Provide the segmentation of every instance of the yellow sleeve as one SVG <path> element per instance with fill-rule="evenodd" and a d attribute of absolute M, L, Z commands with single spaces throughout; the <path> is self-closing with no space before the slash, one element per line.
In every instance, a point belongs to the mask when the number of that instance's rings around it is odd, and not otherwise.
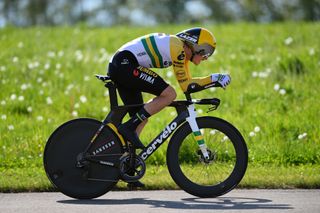
<path fill-rule="evenodd" d="M 192 77 L 189 70 L 189 62 L 186 58 L 183 46 L 183 42 L 178 38 L 175 36 L 171 36 L 170 41 L 170 51 L 173 67 L 174 73 L 179 83 L 181 89 L 185 92 L 187 91 L 189 85 L 193 83 L 197 84 L 200 86 L 204 86 L 209 84 L 212 83 L 211 78 L 211 76 L 204 77 L 200 78 L 192 78 Z"/>

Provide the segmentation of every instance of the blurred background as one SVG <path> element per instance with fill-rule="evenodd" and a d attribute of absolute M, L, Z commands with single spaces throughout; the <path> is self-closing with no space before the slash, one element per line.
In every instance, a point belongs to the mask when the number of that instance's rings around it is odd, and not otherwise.
<path fill-rule="evenodd" d="M 320 0 L 184 0 L 80 0 L 0 0 L 0 27 L 10 26 L 11 25 L 23 27 L 37 25 L 47 25 L 51 26 L 60 25 L 72 25 L 82 23 L 91 26 L 133 25 L 148 26 L 170 23 L 181 24 L 195 23 L 199 22 L 204 23 L 244 22 L 257 22 L 262 23 L 288 21 L 319 21 L 320 17 Z"/>

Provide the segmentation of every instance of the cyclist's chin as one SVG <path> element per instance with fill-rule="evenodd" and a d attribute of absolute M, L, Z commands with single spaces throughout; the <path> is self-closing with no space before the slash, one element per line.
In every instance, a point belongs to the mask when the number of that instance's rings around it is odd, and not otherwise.
<path fill-rule="evenodd" d="M 200 61 L 194 60 L 191 62 L 195 65 L 198 65 L 202 62 Z"/>

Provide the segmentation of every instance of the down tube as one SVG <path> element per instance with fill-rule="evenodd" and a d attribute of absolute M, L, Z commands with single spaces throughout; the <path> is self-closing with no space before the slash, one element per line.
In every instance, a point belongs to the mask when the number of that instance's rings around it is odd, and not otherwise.
<path fill-rule="evenodd" d="M 188 115 L 188 113 L 189 112 L 185 111 L 181 113 L 167 126 L 165 128 L 152 142 L 150 142 L 148 146 L 139 153 L 139 156 L 144 160 L 145 160 L 150 156 L 163 144 L 166 139 L 170 137 L 173 132 L 183 123 Z"/>

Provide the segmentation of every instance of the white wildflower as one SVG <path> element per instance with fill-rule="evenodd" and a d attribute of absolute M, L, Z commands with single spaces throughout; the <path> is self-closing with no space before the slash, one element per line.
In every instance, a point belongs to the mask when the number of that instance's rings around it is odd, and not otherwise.
<path fill-rule="evenodd" d="M 56 69 L 59 69 L 57 70 L 61 69 L 61 64 L 57 63 L 59 64 L 56 64 Z"/>
<path fill-rule="evenodd" d="M 302 133 L 304 134 L 300 134 L 298 137 L 299 140 L 304 139 L 307 135 L 307 133 Z"/>
<path fill-rule="evenodd" d="M 102 110 L 104 112 L 108 112 L 109 108 L 108 110 L 108 107 L 103 107 Z"/>
<path fill-rule="evenodd" d="M 0 71 L 5 72 L 6 71 L 6 67 L 5 66 L 1 66 L 0 69 Z"/>
<path fill-rule="evenodd" d="M 30 105 L 28 108 L 27 106 L 27 110 L 30 114 L 32 111 L 32 107 Z"/>
<path fill-rule="evenodd" d="M 254 132 L 257 132 L 255 133 L 260 132 L 260 128 L 261 127 L 257 126 L 254 128 Z"/>
<path fill-rule="evenodd" d="M 46 102 L 48 105 L 52 105 L 53 103 L 52 99 L 50 98 L 52 97 L 48 97 L 46 98 Z"/>
<path fill-rule="evenodd" d="M 260 78 L 267 78 L 269 74 L 266 72 L 260 72 L 259 75 Z"/>
<path fill-rule="evenodd" d="M 55 52 L 51 51 L 50 50 L 47 54 L 48 57 L 50 58 L 54 58 L 56 56 Z"/>
<path fill-rule="evenodd" d="M 173 76 L 173 72 L 172 71 L 168 71 L 166 75 L 168 76 L 166 77 L 170 77 L 169 78 Z"/>
<path fill-rule="evenodd" d="M 1 103 L 2 106 L 6 105 L 6 101 L 4 100 L 2 100 Z"/>
<path fill-rule="evenodd" d="M 315 51 L 314 48 L 310 48 L 309 51 L 309 55 L 311 56 L 315 55 Z"/>
<path fill-rule="evenodd" d="M 216 130 L 211 130 L 210 133 L 212 135 L 216 134 Z"/>
<path fill-rule="evenodd" d="M 198 109 L 197 111 L 200 115 L 201 113 L 202 115 L 203 111 L 202 109 Z"/>
<path fill-rule="evenodd" d="M 81 97 L 80 95 L 80 100 L 82 103 L 86 103 L 87 102 L 87 98 L 83 95 Z"/>
<path fill-rule="evenodd" d="M 77 109 L 81 106 L 80 105 L 79 103 L 75 103 L 74 108 Z"/>
<path fill-rule="evenodd" d="M 58 56 L 61 57 L 64 55 L 64 50 L 63 52 L 62 50 L 58 52 Z"/>
<path fill-rule="evenodd" d="M 12 94 L 10 97 L 11 100 L 15 100 L 17 97 L 17 95 L 16 94 Z"/>
<path fill-rule="evenodd" d="M 253 73 L 252 71 L 252 77 L 255 77 L 253 78 L 258 77 L 258 72 L 254 71 Z"/>
<path fill-rule="evenodd" d="M 50 63 L 46 63 L 44 66 L 44 69 L 47 70 L 50 68 Z"/>
<path fill-rule="evenodd" d="M 73 117 L 77 117 L 78 116 L 78 112 L 77 111 L 73 111 L 72 114 Z"/>
<path fill-rule="evenodd" d="M 5 115 L 1 115 L 1 119 L 4 120 L 8 119 L 7 118 L 7 116 Z"/>
<path fill-rule="evenodd" d="M 24 101 L 24 96 L 19 96 L 18 99 L 20 102 Z"/>
<path fill-rule="evenodd" d="M 82 60 L 83 59 L 83 55 L 81 51 L 79 50 L 78 49 L 75 53 L 76 59 L 78 62 Z"/>
<path fill-rule="evenodd" d="M 208 90 L 210 90 L 210 92 L 215 92 L 216 90 L 216 88 L 212 87 Z"/>
<path fill-rule="evenodd" d="M 69 84 L 66 89 L 69 90 L 70 90 L 75 86 L 73 84 Z"/>
<path fill-rule="evenodd" d="M 44 93 L 43 89 L 42 91 L 41 89 L 39 92 L 39 95 L 43 95 Z"/>
<path fill-rule="evenodd" d="M 284 89 L 280 89 L 279 92 L 281 95 L 285 95 L 286 94 L 286 90 Z"/>
<path fill-rule="evenodd" d="M 226 136 L 224 136 L 222 140 L 222 142 L 224 142 L 228 140 L 229 138 Z"/>
<path fill-rule="evenodd" d="M 37 79 L 37 83 L 40 83 L 44 80 L 40 77 L 38 78 Z"/>
<path fill-rule="evenodd" d="M 17 63 L 19 60 L 19 58 L 15 56 L 15 57 L 12 58 L 13 63 Z"/>
<path fill-rule="evenodd" d="M 20 90 L 25 90 L 29 87 L 28 86 L 27 84 L 22 84 L 20 88 L 22 89 Z"/>
<path fill-rule="evenodd" d="M 39 67 L 40 63 L 37 61 L 36 60 L 33 64 L 34 67 Z"/>
<path fill-rule="evenodd" d="M 289 45 L 293 42 L 293 38 L 291 37 L 287 37 L 289 38 L 286 38 L 284 42 L 286 46 L 287 45 L 288 46 Z"/>
<path fill-rule="evenodd" d="M 17 46 L 19 47 L 17 48 L 23 48 L 24 46 L 23 42 L 19 42 Z"/>
<path fill-rule="evenodd" d="M 89 81 L 90 79 L 90 77 L 89 76 L 85 76 L 84 79 L 84 81 Z"/>
<path fill-rule="evenodd" d="M 37 120 L 39 121 L 43 121 L 43 116 L 37 116 Z"/>
<path fill-rule="evenodd" d="M 13 129 L 14 131 L 14 126 L 13 125 L 9 125 L 8 128 L 8 130 L 12 131 Z"/>
<path fill-rule="evenodd" d="M 274 90 L 277 91 L 280 89 L 280 85 L 279 84 L 275 84 L 274 86 Z"/>
<path fill-rule="evenodd" d="M 250 132 L 249 135 L 250 137 L 254 137 L 255 136 L 255 132 Z"/>
<path fill-rule="evenodd" d="M 35 68 L 33 63 L 29 63 L 28 66 L 28 67 L 30 70 Z"/>

